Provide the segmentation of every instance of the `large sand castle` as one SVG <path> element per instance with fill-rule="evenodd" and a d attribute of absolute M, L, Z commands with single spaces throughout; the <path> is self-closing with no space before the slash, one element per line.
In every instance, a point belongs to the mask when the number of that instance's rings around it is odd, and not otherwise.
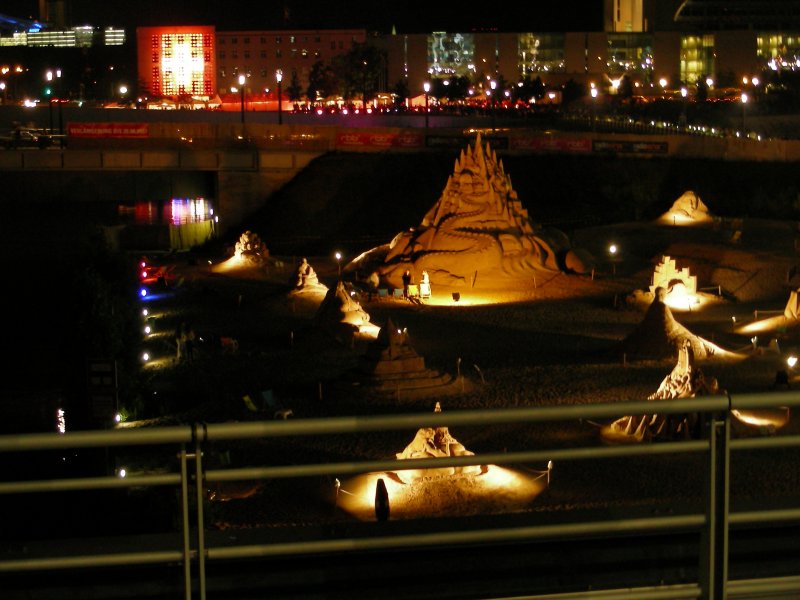
<path fill-rule="evenodd" d="M 594 261 L 589 252 L 573 249 L 567 235 L 556 229 L 538 226 L 532 222 L 495 153 L 478 136 L 474 145 L 462 152 L 440 198 L 427 213 L 419 226 L 400 233 L 387 245 L 371 250 L 357 259 L 354 266 L 376 271 L 384 283 L 392 287 L 401 287 L 403 273 L 409 270 L 415 282 L 426 270 L 433 285 L 482 287 L 501 287 L 520 279 L 531 279 L 537 271 L 591 273 Z"/>

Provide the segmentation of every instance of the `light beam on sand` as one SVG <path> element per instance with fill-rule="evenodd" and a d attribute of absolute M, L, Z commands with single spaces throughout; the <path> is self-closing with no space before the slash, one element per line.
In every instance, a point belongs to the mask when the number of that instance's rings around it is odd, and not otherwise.
<path fill-rule="evenodd" d="M 518 302 L 519 299 L 508 298 L 508 293 L 498 292 L 490 290 L 473 290 L 459 292 L 460 296 L 458 301 L 454 300 L 450 291 L 445 293 L 440 290 L 435 290 L 430 297 L 425 299 L 423 304 L 433 306 L 473 306 L 494 305 L 507 303 Z"/>
<path fill-rule="evenodd" d="M 787 424 L 790 418 L 790 409 L 787 407 L 779 407 L 774 409 L 760 410 L 744 410 L 732 409 L 731 414 L 744 424 L 760 428 L 775 429 L 780 428 Z"/>
<path fill-rule="evenodd" d="M 783 315 L 780 315 L 768 318 L 741 325 L 735 329 L 735 332 L 744 335 L 769 332 L 784 328 L 789 324 L 789 320 Z"/>
<path fill-rule="evenodd" d="M 672 309 L 682 311 L 692 311 L 703 308 L 709 302 L 708 298 L 705 298 L 697 294 L 688 293 L 683 286 L 676 286 L 665 296 L 664 303 Z"/>
<path fill-rule="evenodd" d="M 435 516 L 456 516 L 484 511 L 492 507 L 497 512 L 519 510 L 526 507 L 548 487 L 548 471 L 528 473 L 495 465 L 486 465 L 479 473 L 456 475 L 427 475 L 438 470 L 406 470 L 363 474 L 341 481 L 336 505 L 360 520 L 375 520 L 375 503 L 377 482 L 381 478 L 386 486 L 392 518 L 417 518 Z"/>

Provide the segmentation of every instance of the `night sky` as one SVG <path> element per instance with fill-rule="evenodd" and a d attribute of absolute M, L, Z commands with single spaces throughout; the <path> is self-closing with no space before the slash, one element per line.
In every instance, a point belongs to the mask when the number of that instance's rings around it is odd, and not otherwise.
<path fill-rule="evenodd" d="M 220 30 L 303 28 L 363 28 L 388 33 L 394 25 L 399 33 L 419 33 L 437 30 L 454 32 L 493 29 L 504 31 L 583 31 L 602 30 L 602 0 L 549 1 L 531 0 L 524 2 L 485 3 L 482 7 L 457 10 L 458 3 L 446 1 L 424 3 L 416 2 L 280 1 L 226 0 L 138 0 L 131 2 L 116 0 L 67 0 L 68 14 L 72 25 L 116 26 L 131 28 L 148 25 L 191 24 L 215 25 Z M 0 12 L 16 17 L 38 18 L 38 0 L 5 0 L 0 7 Z"/>

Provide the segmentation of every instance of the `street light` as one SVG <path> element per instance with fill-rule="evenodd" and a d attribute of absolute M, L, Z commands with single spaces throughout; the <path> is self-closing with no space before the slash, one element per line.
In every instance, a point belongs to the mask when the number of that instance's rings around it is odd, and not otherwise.
<path fill-rule="evenodd" d="M 596 127 L 596 99 L 598 95 L 598 89 L 595 87 L 593 82 L 591 85 L 591 91 L 590 91 L 592 99 L 592 131 L 595 131 Z"/>
<path fill-rule="evenodd" d="M 279 68 L 275 74 L 278 87 L 278 124 L 282 126 L 282 72 Z"/>
<path fill-rule="evenodd" d="M 681 88 L 680 92 L 683 99 L 681 117 L 680 122 L 681 126 L 685 127 L 687 122 L 687 104 L 688 90 L 685 86 Z"/>
<path fill-rule="evenodd" d="M 426 134 L 428 129 L 429 123 L 429 94 L 431 87 L 430 83 L 427 80 L 423 85 L 424 92 L 425 96 L 425 126 Z"/>
<path fill-rule="evenodd" d="M 48 70 L 45 75 L 48 86 L 45 93 L 48 95 L 49 115 L 49 133 L 53 134 L 53 109 L 52 107 L 54 91 L 54 86 L 50 86 L 52 85 L 54 78 L 59 81 L 61 77 L 61 70 L 56 68 L 56 71 Z M 61 106 L 59 100 L 59 117 L 61 121 Z M 63 125 L 60 124 L 60 130 L 63 134 Z"/>
<path fill-rule="evenodd" d="M 240 74 L 238 78 L 239 85 L 240 89 L 240 116 L 242 128 L 242 136 L 244 136 L 245 126 L 245 89 L 246 77 L 244 74 Z"/>
<path fill-rule="evenodd" d="M 491 96 L 491 103 L 492 125 L 492 129 L 495 130 L 495 114 L 496 110 L 495 97 L 495 91 L 497 84 L 495 80 L 490 80 Z"/>
<path fill-rule="evenodd" d="M 745 122 L 745 108 L 747 103 L 749 99 L 747 93 L 742 92 L 741 96 L 742 114 L 742 129 L 746 135 Z"/>
<path fill-rule="evenodd" d="M 616 266 L 615 268 L 617 257 L 618 249 L 617 244 L 611 243 L 608 248 L 608 252 L 610 257 L 610 261 L 612 266 L 612 274 L 616 275 L 615 274 Z"/>
<path fill-rule="evenodd" d="M 338 250 L 335 254 L 335 257 L 337 261 L 338 271 L 338 277 L 341 281 L 341 261 L 342 255 Z"/>

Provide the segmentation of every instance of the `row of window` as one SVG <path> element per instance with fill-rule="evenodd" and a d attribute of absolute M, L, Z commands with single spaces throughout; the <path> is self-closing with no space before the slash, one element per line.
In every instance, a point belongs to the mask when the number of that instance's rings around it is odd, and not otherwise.
<path fill-rule="evenodd" d="M 252 71 L 248 69 L 246 70 L 241 70 L 237 67 L 233 67 L 231 70 L 231 79 L 235 81 L 240 73 L 245 74 L 248 78 L 252 77 Z M 297 69 L 291 69 L 283 73 L 285 80 L 291 81 L 295 78 L 297 78 Z M 275 77 L 274 71 L 269 71 L 265 69 L 261 69 L 259 74 L 262 79 L 270 79 Z M 228 78 L 228 73 L 226 69 L 223 68 L 219 70 L 219 80 L 222 81 Z"/>
<path fill-rule="evenodd" d="M 300 57 L 304 59 L 312 55 L 306 48 L 299 51 L 296 49 L 291 49 L 290 58 L 294 59 Z M 226 51 L 220 50 L 218 53 L 218 60 L 224 60 L 227 58 Z M 230 53 L 230 58 L 235 60 L 239 58 L 239 54 L 237 50 L 232 50 Z M 266 50 L 261 50 L 258 56 L 262 59 L 268 59 L 268 54 Z M 249 50 L 245 50 L 242 54 L 244 59 L 251 59 L 251 54 Z M 282 58 L 283 56 L 281 49 L 276 49 L 274 57 L 277 58 Z M 321 58 L 321 52 L 317 50 L 313 52 L 313 57 L 318 59 Z"/>
<path fill-rule="evenodd" d="M 234 45 L 238 44 L 239 38 L 235 36 L 230 37 L 218 36 L 218 45 L 223 46 L 227 43 Z M 331 50 L 340 49 L 344 49 L 344 40 L 331 40 L 330 44 Z M 298 42 L 298 36 L 288 36 L 289 43 L 293 44 Z M 279 46 L 282 42 L 282 36 L 274 36 L 274 43 Z M 268 38 L 265 36 L 260 36 L 260 44 L 268 44 Z M 322 40 L 320 36 L 314 36 L 313 43 L 321 44 Z M 250 37 L 243 37 L 241 41 L 245 44 L 250 44 Z M 309 43 L 309 36 L 303 36 L 302 43 Z M 350 43 L 354 43 L 358 41 L 354 36 Z"/>

